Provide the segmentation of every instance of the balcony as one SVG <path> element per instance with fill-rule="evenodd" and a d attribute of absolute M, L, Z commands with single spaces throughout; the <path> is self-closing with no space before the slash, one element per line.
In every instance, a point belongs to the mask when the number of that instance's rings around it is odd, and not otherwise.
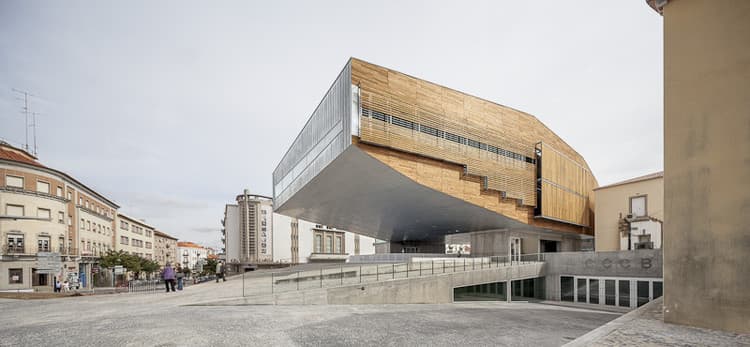
<path fill-rule="evenodd" d="M 25 247 L 22 245 L 12 245 L 4 244 L 2 248 L 2 253 L 5 254 L 25 254 Z"/>

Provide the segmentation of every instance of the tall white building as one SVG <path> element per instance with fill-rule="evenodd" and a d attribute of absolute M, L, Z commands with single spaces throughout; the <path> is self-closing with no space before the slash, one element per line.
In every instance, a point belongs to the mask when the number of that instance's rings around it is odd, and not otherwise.
<path fill-rule="evenodd" d="M 237 267 L 241 264 L 248 264 L 269 263 L 273 262 L 273 203 L 271 198 L 260 195 L 251 194 L 246 189 L 243 194 L 236 196 L 236 204 L 229 204 L 225 206 L 225 215 L 223 221 L 223 233 L 224 251 L 227 262 Z"/>

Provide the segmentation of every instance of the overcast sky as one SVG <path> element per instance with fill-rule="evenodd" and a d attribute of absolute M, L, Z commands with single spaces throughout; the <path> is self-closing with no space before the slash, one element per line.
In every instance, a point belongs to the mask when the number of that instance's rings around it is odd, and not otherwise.
<path fill-rule="evenodd" d="M 662 72 L 662 19 L 643 1 L 388 1 L 384 2 L 194 1 L 4 1 L 0 2 L 0 138 L 17 145 L 24 142 L 24 119 L 12 88 L 30 91 L 40 97 L 32 99 L 32 110 L 42 113 L 38 118 L 38 150 L 40 162 L 70 174 L 120 204 L 122 210 L 184 240 L 219 246 L 224 206 L 245 188 L 260 194 L 271 195 L 271 173 L 350 55 L 533 114 L 585 157 L 601 185 L 663 169 Z"/>

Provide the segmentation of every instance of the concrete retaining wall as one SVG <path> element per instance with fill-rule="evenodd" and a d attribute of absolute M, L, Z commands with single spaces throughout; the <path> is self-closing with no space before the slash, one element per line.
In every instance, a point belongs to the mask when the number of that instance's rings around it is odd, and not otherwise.
<path fill-rule="evenodd" d="M 198 304 L 215 306 L 232 305 L 256 305 L 260 304 L 283 305 L 361 304 L 429 304 L 453 302 L 453 288 L 472 285 L 544 276 L 542 262 L 521 265 L 435 275 L 422 277 L 398 279 L 328 288 L 302 290 L 262 295 L 257 295 Z"/>

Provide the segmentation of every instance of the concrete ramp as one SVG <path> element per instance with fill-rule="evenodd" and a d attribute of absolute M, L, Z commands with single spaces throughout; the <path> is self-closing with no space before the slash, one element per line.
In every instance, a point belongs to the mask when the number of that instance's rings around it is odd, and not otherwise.
<path fill-rule="evenodd" d="M 278 293 L 247 296 L 193 304 L 199 306 L 275 305 L 321 305 L 334 304 L 338 305 L 353 304 L 426 304 L 449 303 L 453 302 L 453 288 L 488 283 L 539 277 L 544 277 L 544 262 L 533 262 L 524 264 L 451 273 L 445 273 L 413 278 L 393 279 L 367 283 L 346 285 L 334 287 L 310 289 Z"/>

